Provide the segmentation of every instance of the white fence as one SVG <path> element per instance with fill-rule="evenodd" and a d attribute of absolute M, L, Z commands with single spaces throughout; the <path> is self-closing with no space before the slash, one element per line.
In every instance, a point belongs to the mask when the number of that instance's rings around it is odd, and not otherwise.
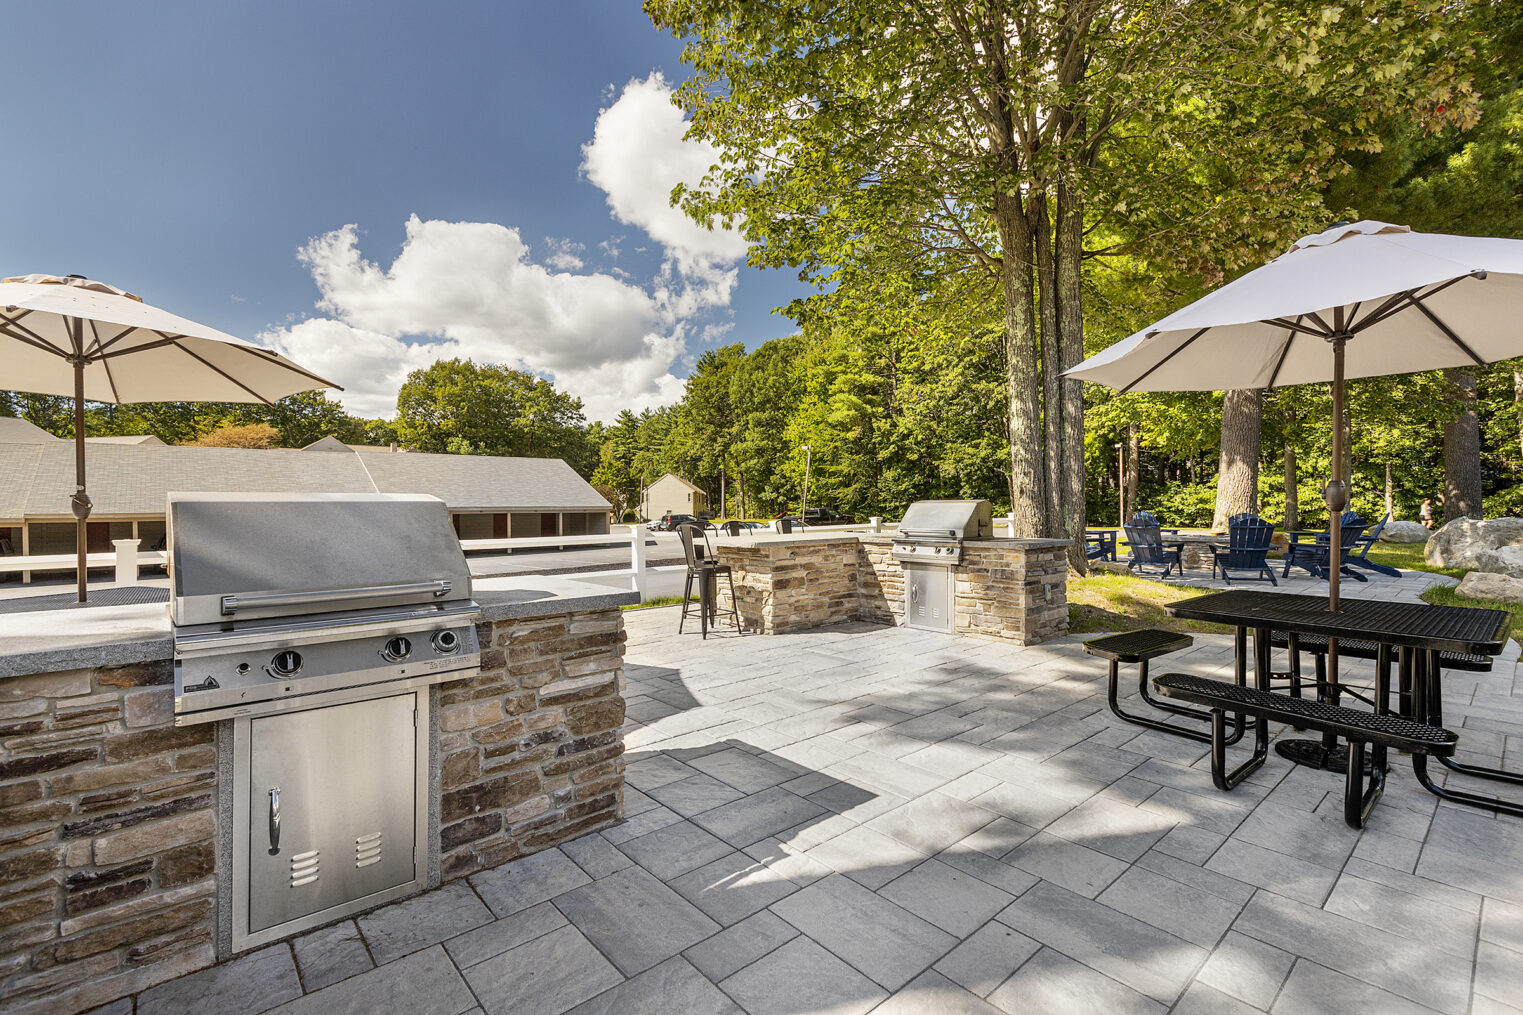
<path fill-rule="evenodd" d="M 650 532 L 644 524 L 616 526 L 623 531 L 589 535 L 491 539 L 464 539 L 459 542 L 465 552 L 553 549 L 624 545 L 629 548 L 630 564 L 628 570 L 594 572 L 602 577 L 630 576 L 632 590 L 646 596 L 648 571 L 646 540 Z M 167 556 L 163 550 L 142 551 L 138 539 L 113 540 L 114 552 L 87 553 L 86 562 L 89 568 L 115 567 L 115 584 L 130 585 L 139 582 L 139 568 L 166 564 Z M 23 582 L 30 582 L 33 572 L 76 571 L 77 559 L 75 554 L 23 555 L 0 556 L 0 573 L 20 573 Z M 883 519 L 874 517 L 866 523 L 810 527 L 796 530 L 794 534 L 857 531 L 881 532 L 884 527 Z M 781 535 L 775 528 L 746 530 L 741 537 L 730 537 L 710 531 L 709 537 L 719 543 L 732 538 L 768 538 Z M 1013 519 L 996 519 L 996 526 L 1013 523 Z"/>
<path fill-rule="evenodd" d="M 139 539 L 113 540 L 115 552 L 86 553 L 86 568 L 114 567 L 116 584 L 137 584 L 139 567 L 165 564 L 167 556 L 164 551 L 141 551 Z M 65 571 L 77 571 L 77 554 L 55 554 L 54 555 L 0 556 L 0 573 L 20 572 L 24 583 L 30 582 L 32 572 Z"/>

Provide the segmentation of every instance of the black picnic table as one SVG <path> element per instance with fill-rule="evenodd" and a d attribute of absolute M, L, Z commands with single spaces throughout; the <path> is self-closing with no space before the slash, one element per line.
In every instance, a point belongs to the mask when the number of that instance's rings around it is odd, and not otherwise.
<path fill-rule="evenodd" d="M 1506 643 L 1512 616 L 1504 611 L 1465 607 L 1344 598 L 1336 612 L 1329 610 L 1327 597 L 1249 590 L 1231 590 L 1167 604 L 1166 609 L 1174 617 L 1231 625 L 1235 630 L 1236 672 L 1244 674 L 1247 667 L 1247 631 L 1253 631 L 1256 684 L 1268 691 L 1270 675 L 1270 631 L 1286 631 L 1292 657 L 1298 650 L 1297 637 L 1307 635 L 1364 640 L 1382 646 L 1377 666 L 1388 666 L 1390 650 L 1398 652 L 1403 682 L 1413 690 L 1404 707 L 1418 721 L 1439 723 L 1441 716 L 1440 656 L 1444 654 L 1493 656 L 1501 652 Z M 1419 781 L 1437 795 L 1456 802 L 1523 816 L 1523 806 L 1437 786 L 1426 776 L 1426 756 L 1412 756 Z M 1329 756 L 1333 743 L 1293 740 L 1278 742 L 1276 751 L 1293 761 L 1314 767 L 1339 768 L 1341 762 Z M 1513 773 L 1469 768 L 1468 773 L 1509 782 L 1523 781 Z M 1329 664 L 1327 690 L 1333 705 L 1338 701 L 1337 667 Z"/>

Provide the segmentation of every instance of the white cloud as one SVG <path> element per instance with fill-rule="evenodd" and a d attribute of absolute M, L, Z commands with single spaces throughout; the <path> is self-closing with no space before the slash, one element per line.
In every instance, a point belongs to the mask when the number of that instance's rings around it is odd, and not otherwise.
<path fill-rule="evenodd" d="M 610 272 L 584 272 L 584 243 L 547 237 L 543 256 L 536 260 L 516 228 L 496 223 L 408 219 L 403 247 L 388 267 L 362 256 L 358 226 L 348 225 L 312 239 L 298 253 L 319 288 L 318 309 L 328 315 L 272 329 L 260 338 L 297 362 L 345 386 L 340 398 L 350 411 L 369 416 L 393 414 L 397 389 L 410 371 L 455 355 L 543 374 L 584 401 L 587 418 L 610 420 L 621 410 L 668 404 L 680 398 L 684 382 L 671 371 L 691 357 L 684 336 L 699 328 L 705 342 L 721 332 L 702 318 L 729 304 L 746 244 L 737 232 L 706 230 L 669 205 L 669 193 L 678 182 L 696 183 L 716 157 L 712 149 L 683 139 L 684 122 L 661 75 L 627 83 L 618 99 L 599 113 L 592 140 L 583 149 L 583 172 L 606 193 L 614 218 L 645 231 L 662 246 L 663 262 L 656 274 L 643 283 L 621 267 Z M 622 235 L 597 244 L 610 259 L 618 256 Z"/>
<path fill-rule="evenodd" d="M 259 341 L 312 371 L 343 386 L 345 391 L 333 395 L 352 413 L 367 417 L 389 417 L 395 413 L 397 392 L 410 371 L 426 367 L 435 360 L 460 354 L 452 345 L 404 342 L 391 336 L 354 327 L 336 319 L 316 318 L 259 335 Z"/>
<path fill-rule="evenodd" d="M 582 148 L 582 169 L 587 178 L 607 194 L 607 202 L 617 220 L 643 229 L 679 262 L 731 262 L 746 255 L 747 241 L 735 230 L 711 230 L 689 219 L 681 209 L 671 206 L 671 193 L 676 184 L 696 185 L 719 159 L 718 152 L 707 143 L 684 139 L 687 126 L 680 109 L 671 103 L 672 90 L 660 73 L 652 73 L 648 78 L 629 81 L 616 101 L 599 114 L 592 140 Z"/>

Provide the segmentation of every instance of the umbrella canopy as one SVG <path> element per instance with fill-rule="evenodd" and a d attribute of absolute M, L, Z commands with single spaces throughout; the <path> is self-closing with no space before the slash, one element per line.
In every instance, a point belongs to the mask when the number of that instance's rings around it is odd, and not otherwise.
<path fill-rule="evenodd" d="M 0 346 L 3 350 L 4 373 L 0 387 L 37 393 L 76 396 L 75 360 L 83 358 L 84 399 L 97 402 L 204 401 L 268 403 L 297 392 L 335 385 L 271 351 L 141 302 L 138 297 L 109 285 L 77 277 L 30 275 L 0 280 Z"/>
<path fill-rule="evenodd" d="M 1401 225 L 1362 220 L 1302 238 L 1285 254 L 1075 366 L 1066 375 L 1128 391 L 1227 390 L 1332 381 L 1335 420 L 1342 417 L 1343 379 L 1480 365 L 1523 355 L 1523 240 L 1416 233 Z M 1334 427 L 1333 478 L 1324 494 L 1334 520 L 1347 504 L 1347 482 L 1343 475 L 1342 427 Z M 1329 602 L 1337 610 L 1339 588 L 1340 526 L 1330 525 Z"/>
<path fill-rule="evenodd" d="M 91 506 L 85 488 L 84 402 L 118 403 L 179 400 L 267 403 L 304 390 L 337 386 L 273 352 L 141 302 L 141 298 L 109 285 L 75 276 L 31 275 L 0 279 L 0 388 L 75 398 L 76 492 L 70 500 L 78 523 L 77 601 L 86 602 L 86 522 Z"/>
<path fill-rule="evenodd" d="M 1328 343 L 1336 332 L 1346 337 L 1345 376 L 1356 378 L 1479 365 L 1523 354 L 1523 240 L 1416 233 L 1402 225 L 1366 221 L 1338 226 L 1300 240 L 1285 254 L 1084 361 L 1067 375 L 1126 391 L 1170 391 L 1276 387 L 1333 380 L 1333 362 Z"/>

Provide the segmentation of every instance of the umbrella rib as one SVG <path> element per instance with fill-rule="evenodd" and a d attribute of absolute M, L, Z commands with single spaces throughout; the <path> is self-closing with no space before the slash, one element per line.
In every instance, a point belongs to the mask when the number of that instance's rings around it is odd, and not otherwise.
<path fill-rule="evenodd" d="M 274 405 L 272 401 L 198 354 L 178 343 L 177 339 L 170 339 L 169 344 L 183 352 L 243 390 L 254 396 L 266 405 Z"/>
<path fill-rule="evenodd" d="M 105 360 L 134 354 L 176 344 L 176 338 L 166 338 L 153 342 L 145 343 L 131 348 L 114 352 L 106 352 L 95 357 L 101 360 Z"/>
<path fill-rule="evenodd" d="M 112 393 L 112 399 L 115 404 L 121 404 L 121 397 L 116 385 L 107 359 L 100 357 L 99 361 L 105 374 Z M 101 349 L 100 337 L 97 322 L 90 320 L 91 332 L 94 336 L 94 346 L 97 351 Z"/>
<path fill-rule="evenodd" d="M 1349 331 L 1356 334 L 1377 323 L 1384 319 L 1385 315 L 1397 308 L 1406 301 L 1411 299 L 1416 290 L 1407 290 L 1390 296 L 1361 321 L 1355 322 L 1351 319 L 1349 327 Z"/>
<path fill-rule="evenodd" d="M 130 335 L 139 329 L 134 326 L 126 326 L 123 331 L 112 338 L 103 343 L 97 343 L 97 348 L 98 352 L 103 353 L 117 343 Z"/>
<path fill-rule="evenodd" d="M 1300 333 L 1319 338 L 1324 338 L 1328 336 L 1324 333 L 1300 324 L 1301 318 L 1299 315 L 1294 322 L 1281 318 L 1275 318 L 1267 319 L 1264 323 L 1285 328 L 1290 331 Z"/>
<path fill-rule="evenodd" d="M 1328 325 L 1317 312 L 1309 312 L 1305 315 L 1311 319 L 1324 330 L 1320 337 L 1329 338 L 1334 334 L 1337 329 Z"/>
<path fill-rule="evenodd" d="M 1418 306 L 1424 300 L 1428 299 L 1470 276 L 1466 275 L 1447 280 L 1425 293 L 1418 295 L 1418 288 L 1398 294 L 1351 330 L 1356 332 L 1380 323 L 1411 306 Z"/>
<path fill-rule="evenodd" d="M 0 319 L 5 322 L 0 324 L 0 333 L 15 340 L 62 358 L 68 359 L 68 354 L 51 343 L 33 336 L 28 329 L 11 330 L 15 323 L 7 319 Z"/>
<path fill-rule="evenodd" d="M 308 371 L 284 359 L 274 352 L 252 344 L 235 346 L 241 350 L 264 358 L 272 365 L 300 375 L 308 379 L 316 381 L 340 391 L 344 390 L 341 386 Z M 161 332 L 155 332 L 171 342 L 188 336 L 174 336 Z"/>
<path fill-rule="evenodd" d="M 272 364 L 301 375 L 309 379 L 318 381 L 339 391 L 345 390 L 342 386 L 338 385 L 295 364 L 283 359 L 280 355 L 272 351 L 255 346 L 248 346 L 247 350 L 265 358 Z"/>
<path fill-rule="evenodd" d="M 1433 313 L 1430 308 L 1418 301 L 1414 301 L 1413 306 L 1436 326 L 1444 336 L 1457 346 L 1478 366 L 1485 366 L 1486 362 L 1468 345 L 1455 334 L 1452 329 Z"/>
<path fill-rule="evenodd" d="M 1206 327 L 1200 329 L 1129 384 L 1118 390 L 1118 394 L 1124 394 L 1129 392 L 1167 362 L 1211 329 Z"/>
<path fill-rule="evenodd" d="M 1275 366 L 1265 387 L 1273 388 L 1289 352 L 1297 333 L 1295 330 L 1288 330 L 1286 341 L 1276 362 Z"/>

